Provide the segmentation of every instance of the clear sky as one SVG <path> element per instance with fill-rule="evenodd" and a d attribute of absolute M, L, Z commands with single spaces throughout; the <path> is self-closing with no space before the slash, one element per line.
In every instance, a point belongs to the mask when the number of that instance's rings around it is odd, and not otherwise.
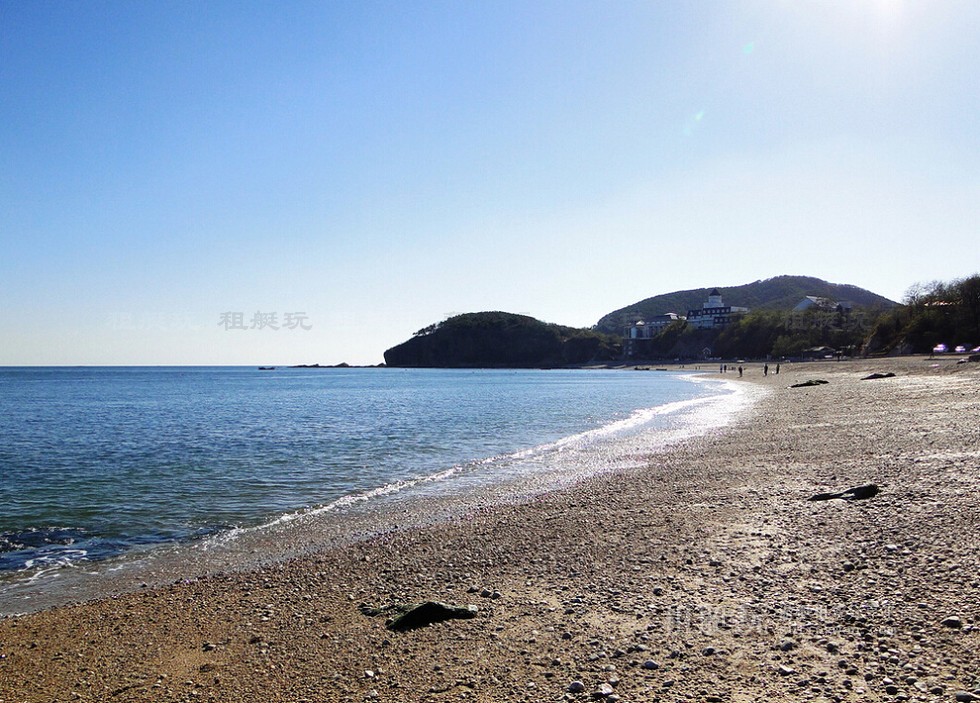
<path fill-rule="evenodd" d="M 915 282 L 963 277 L 980 271 L 980 3 L 975 0 L 667 1 L 560 0 L 285 2 L 19 2 L 0 0 L 0 364 L 198 364 L 379 363 L 384 350 L 450 313 L 505 309 L 568 325 L 590 326 L 607 312 L 655 294 L 690 288 L 737 285 L 786 273 L 861 286 L 896 300 Z"/>

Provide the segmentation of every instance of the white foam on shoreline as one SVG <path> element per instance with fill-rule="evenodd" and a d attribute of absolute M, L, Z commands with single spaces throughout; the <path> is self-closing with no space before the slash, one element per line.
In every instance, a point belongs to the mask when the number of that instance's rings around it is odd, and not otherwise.
<path fill-rule="evenodd" d="M 348 494 L 319 507 L 283 514 L 259 526 L 236 528 L 190 543 L 163 546 L 100 563 L 87 563 L 54 575 L 48 570 L 27 580 L 0 584 L 0 614 L 29 612 L 76 600 L 88 600 L 150 584 L 155 585 L 210 572 L 243 570 L 364 539 L 389 530 L 416 527 L 497 503 L 516 503 L 544 492 L 568 487 L 591 475 L 648 464 L 652 456 L 683 440 L 721 430 L 754 404 L 764 390 L 756 386 L 692 373 L 683 377 L 695 383 L 717 385 L 718 393 L 637 410 L 625 418 L 545 444 L 452 466 L 420 478 L 397 481 L 362 492 Z M 59 581 L 57 589 L 50 589 L 52 576 Z"/>
<path fill-rule="evenodd" d="M 459 464 L 427 476 L 394 482 L 366 491 L 348 495 L 318 507 L 284 514 L 262 525 L 234 529 L 184 547 L 185 558 L 191 552 L 214 559 L 225 570 L 234 570 L 308 554 L 396 529 L 411 529 L 496 504 L 520 502 L 547 491 L 567 488 L 592 475 L 649 464 L 652 456 L 686 439 L 722 430 L 758 399 L 761 388 L 690 374 L 687 380 L 718 386 L 717 394 L 637 410 L 628 417 L 542 445 Z"/>
<path fill-rule="evenodd" d="M 659 445 L 666 446 L 687 437 L 724 426 L 749 401 L 742 386 L 725 380 L 707 378 L 701 375 L 689 374 L 681 377 L 694 383 L 717 384 L 723 389 L 721 393 L 635 410 L 629 417 L 537 446 L 459 464 L 423 477 L 392 482 L 373 489 L 345 495 L 324 505 L 283 514 L 268 522 L 255 526 L 236 528 L 209 538 L 210 545 L 225 544 L 247 534 L 267 530 L 302 519 L 306 520 L 396 494 L 421 486 L 449 481 L 463 473 L 473 473 L 489 467 L 532 461 L 553 452 L 592 446 L 595 442 L 624 435 L 632 431 L 638 431 L 658 418 L 698 409 L 702 415 L 699 419 L 689 418 L 679 427 L 669 430 L 659 428 Z M 509 472 L 511 476 L 520 475 L 520 470 Z"/>

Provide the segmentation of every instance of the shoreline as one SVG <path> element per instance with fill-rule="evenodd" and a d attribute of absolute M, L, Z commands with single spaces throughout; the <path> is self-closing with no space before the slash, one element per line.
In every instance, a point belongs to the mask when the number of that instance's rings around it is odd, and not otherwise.
<path fill-rule="evenodd" d="M 418 529 L 397 531 L 251 572 L 219 575 L 0 621 L 0 700 L 237 701 L 362 700 L 589 700 L 596 691 L 609 701 L 808 699 L 819 700 L 954 700 L 955 692 L 980 686 L 980 587 L 975 500 L 980 459 L 980 368 L 915 358 L 788 364 L 765 379 L 752 363 L 741 380 L 769 390 L 752 411 L 722 430 L 686 440 L 641 467 L 601 474 L 523 502 L 476 508 L 472 513 Z M 479 606 L 477 618 L 392 634 L 356 607 L 425 599 Z M 884 485 L 882 493 L 869 501 L 809 503 L 809 495 L 870 482 Z M 830 381 L 815 388 L 785 388 L 811 377 Z M 858 381 L 876 370 L 895 372 L 896 378 Z M 567 692 L 576 680 L 584 685 L 583 693 Z"/>
<path fill-rule="evenodd" d="M 44 568 L 36 572 L 12 572 L 0 581 L 0 616 L 19 616 L 52 608 L 114 597 L 145 588 L 215 573 L 240 573 L 360 542 L 391 532 L 416 529 L 462 517 L 476 510 L 497 505 L 527 503 L 538 495 L 565 488 L 589 476 L 642 462 L 634 456 L 639 449 L 628 452 L 620 445 L 641 443 L 643 451 L 658 454 L 689 435 L 709 431 L 696 416 L 708 412 L 715 421 L 727 423 L 745 401 L 732 380 L 691 372 L 677 375 L 688 383 L 718 386 L 707 395 L 633 411 L 632 415 L 539 445 L 470 461 L 428 475 L 377 486 L 363 492 L 346 494 L 327 504 L 273 516 L 263 522 L 218 533 L 200 539 L 144 546 L 110 559 Z"/>

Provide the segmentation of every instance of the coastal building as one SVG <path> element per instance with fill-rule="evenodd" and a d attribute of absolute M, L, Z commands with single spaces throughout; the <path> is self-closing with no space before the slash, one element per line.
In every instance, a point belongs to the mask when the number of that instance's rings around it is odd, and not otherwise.
<path fill-rule="evenodd" d="M 624 342 L 624 355 L 628 358 L 645 356 L 649 346 L 649 340 L 653 339 L 659 332 L 672 323 L 685 320 L 682 316 L 670 312 L 634 322 L 626 331 Z"/>
<path fill-rule="evenodd" d="M 712 329 L 726 326 L 734 319 L 748 312 L 749 308 L 734 306 L 726 306 L 718 289 L 713 289 L 701 309 L 689 310 L 687 316 L 687 323 L 699 329 Z"/>
<path fill-rule="evenodd" d="M 853 303 L 846 301 L 834 301 L 828 298 L 816 296 L 806 296 L 793 308 L 793 312 L 801 312 L 817 310 L 829 312 L 849 313 L 853 307 Z"/>
<path fill-rule="evenodd" d="M 651 338 L 657 334 L 663 328 L 676 321 L 685 319 L 675 313 L 671 312 L 635 322 L 628 330 L 628 337 L 631 339 L 638 339 Z"/>

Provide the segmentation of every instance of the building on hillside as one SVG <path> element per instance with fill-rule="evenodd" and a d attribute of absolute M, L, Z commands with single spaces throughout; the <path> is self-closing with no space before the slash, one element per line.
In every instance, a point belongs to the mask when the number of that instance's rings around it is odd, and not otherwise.
<path fill-rule="evenodd" d="M 749 308 L 724 305 L 719 289 L 713 289 L 710 293 L 708 299 L 703 305 L 701 309 L 689 310 L 687 314 L 687 323 L 699 329 L 712 329 L 726 326 L 734 319 L 748 312 Z"/>
<path fill-rule="evenodd" d="M 634 322 L 626 331 L 623 348 L 625 356 L 629 358 L 645 356 L 649 349 L 649 340 L 653 339 L 659 332 L 672 323 L 685 320 L 681 315 L 671 312 Z"/>
<path fill-rule="evenodd" d="M 827 298 L 815 296 L 805 296 L 793 309 L 794 312 L 801 312 L 809 310 L 832 310 L 834 306 L 834 302 Z"/>
<path fill-rule="evenodd" d="M 635 322 L 628 330 L 627 338 L 636 339 L 652 338 L 658 332 L 673 322 L 685 319 L 672 312 Z"/>
<path fill-rule="evenodd" d="M 828 312 L 849 313 L 853 308 L 853 303 L 846 301 L 834 301 L 828 298 L 816 296 L 806 296 L 793 308 L 793 312 L 818 311 Z"/>

